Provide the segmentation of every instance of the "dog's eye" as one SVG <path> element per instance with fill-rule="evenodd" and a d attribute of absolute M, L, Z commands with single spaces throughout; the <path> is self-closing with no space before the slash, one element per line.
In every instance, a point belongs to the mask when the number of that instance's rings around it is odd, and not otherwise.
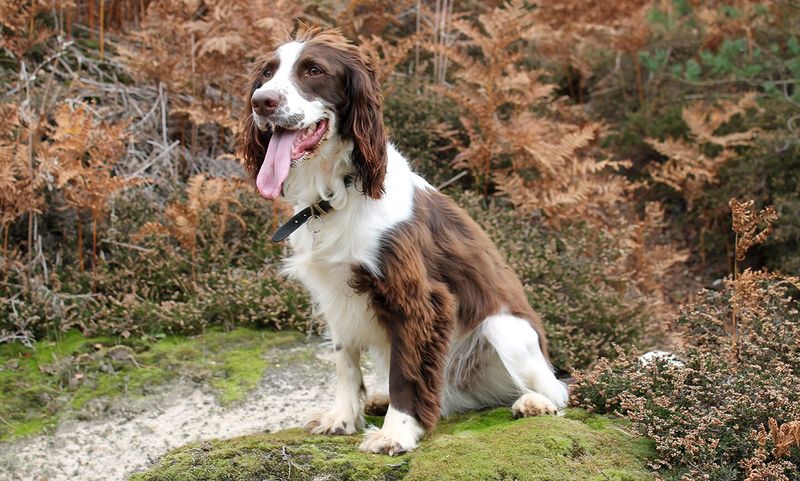
<path fill-rule="evenodd" d="M 307 75 L 311 77 L 315 77 L 317 76 L 322 75 L 323 71 L 320 67 L 316 65 L 312 65 L 307 71 Z"/>
<path fill-rule="evenodd" d="M 271 79 L 273 75 L 273 72 L 269 69 L 265 69 L 262 73 L 263 77 L 266 79 Z"/>

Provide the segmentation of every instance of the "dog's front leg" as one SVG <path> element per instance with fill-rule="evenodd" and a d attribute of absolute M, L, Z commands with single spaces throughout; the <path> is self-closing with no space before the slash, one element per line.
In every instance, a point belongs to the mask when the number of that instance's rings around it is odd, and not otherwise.
<path fill-rule="evenodd" d="M 415 382 L 403 375 L 400 365 L 399 342 L 394 341 L 392 345 L 392 361 L 390 366 L 389 387 L 389 404 L 382 428 L 373 427 L 368 430 L 360 447 L 362 451 L 388 454 L 392 456 L 413 450 L 425 432 L 425 427 L 417 418 L 416 412 L 421 409 L 433 410 L 438 417 L 438 402 L 433 403 L 417 398 L 416 394 L 418 390 Z"/>
<path fill-rule="evenodd" d="M 360 349 L 351 346 L 347 347 L 337 345 L 336 367 L 337 379 L 336 393 L 333 407 L 329 410 L 315 413 L 306 425 L 306 429 L 315 434 L 335 434 L 340 435 L 351 434 L 364 427 L 364 420 L 361 408 L 361 400 L 364 389 L 360 364 Z"/>
<path fill-rule="evenodd" d="M 408 277 L 387 275 L 384 279 L 374 279 L 372 301 L 378 319 L 390 335 L 391 347 L 389 382 L 389 407 L 382 427 L 369 429 L 360 447 L 362 451 L 395 455 L 413 450 L 426 431 L 434 427 L 440 415 L 440 398 L 443 381 L 443 373 L 449 338 L 455 323 L 455 304 L 452 296 L 443 284 L 431 281 L 422 276 Z"/>

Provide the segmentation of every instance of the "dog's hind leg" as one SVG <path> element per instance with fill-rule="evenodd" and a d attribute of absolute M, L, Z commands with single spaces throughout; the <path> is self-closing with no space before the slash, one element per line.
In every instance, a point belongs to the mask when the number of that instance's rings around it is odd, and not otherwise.
<path fill-rule="evenodd" d="M 511 380 L 516 386 L 520 396 L 511 408 L 516 417 L 532 416 L 542 414 L 556 414 L 557 410 L 565 408 L 568 403 L 568 391 L 566 385 L 557 379 L 550 364 L 541 350 L 538 333 L 527 320 L 509 314 L 499 314 L 486 319 L 482 327 L 483 334 L 496 351 Z"/>
<path fill-rule="evenodd" d="M 389 394 L 389 359 L 390 355 L 389 346 L 372 346 L 369 351 L 369 356 L 375 375 L 378 380 L 378 385 L 368 389 L 366 400 L 364 404 L 364 414 L 375 416 L 383 416 L 387 413 L 390 401 Z"/>

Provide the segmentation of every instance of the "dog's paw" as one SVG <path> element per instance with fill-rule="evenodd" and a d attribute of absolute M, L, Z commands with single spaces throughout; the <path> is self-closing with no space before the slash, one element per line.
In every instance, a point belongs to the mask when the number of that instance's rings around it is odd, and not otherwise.
<path fill-rule="evenodd" d="M 426 432 L 415 418 L 395 409 L 390 404 L 382 428 L 371 427 L 366 433 L 364 440 L 360 446 L 360 450 L 366 452 L 387 454 L 391 456 L 395 456 L 411 451 L 416 448 L 418 442 Z"/>
<path fill-rule="evenodd" d="M 389 405 L 390 400 L 388 394 L 372 394 L 367 400 L 364 406 L 364 410 L 365 414 L 375 416 L 382 416 L 386 415 Z"/>
<path fill-rule="evenodd" d="M 306 424 L 305 429 L 313 434 L 349 435 L 354 433 L 364 427 L 364 421 L 362 417 L 349 415 L 334 410 L 329 411 L 324 411 L 313 414 Z"/>
<path fill-rule="evenodd" d="M 529 417 L 548 414 L 551 415 L 556 415 L 558 412 L 556 405 L 548 398 L 536 392 L 532 392 L 522 395 L 512 406 L 512 411 L 514 418 Z"/>
<path fill-rule="evenodd" d="M 399 439 L 394 433 L 390 433 L 383 429 L 379 429 L 376 427 L 372 427 L 366 432 L 364 440 L 359 447 L 360 451 L 381 454 L 387 454 L 390 456 L 396 456 L 413 450 L 416 446 L 417 442 L 413 438 Z"/>

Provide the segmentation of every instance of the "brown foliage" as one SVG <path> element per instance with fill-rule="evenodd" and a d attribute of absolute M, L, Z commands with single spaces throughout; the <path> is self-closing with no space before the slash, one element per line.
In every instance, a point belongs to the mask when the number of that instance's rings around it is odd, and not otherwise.
<path fill-rule="evenodd" d="M 655 318 L 664 319 L 676 307 L 667 286 L 676 275 L 676 268 L 688 260 L 688 252 L 666 241 L 662 234 L 666 227 L 662 207 L 656 201 L 647 205 L 643 217 L 628 205 L 640 185 L 629 180 L 620 171 L 631 166 L 629 161 L 608 158 L 598 145 L 607 129 L 602 123 L 591 121 L 577 106 L 571 106 L 563 99 L 552 99 L 555 86 L 541 81 L 542 71 L 524 67 L 524 40 L 531 40 L 537 29 L 534 16 L 522 2 L 511 2 L 502 7 L 480 15 L 476 25 L 460 18 L 452 24 L 467 40 L 446 51 L 448 57 L 457 64 L 452 88 L 439 87 L 439 91 L 454 100 L 465 112 L 460 119 L 470 143 L 455 157 L 455 165 L 469 168 L 480 183 L 486 196 L 493 181 L 498 194 L 506 197 L 523 213 L 540 212 L 551 226 L 583 222 L 611 231 L 627 254 L 627 262 L 613 274 L 635 284 L 645 296 Z"/>
<path fill-rule="evenodd" d="M 800 447 L 800 421 L 792 421 L 779 425 L 775 418 L 770 418 L 768 423 L 769 425 L 769 434 L 762 424 L 757 435 L 757 440 L 762 448 L 767 445 L 767 440 L 771 438 L 773 445 L 774 453 L 776 457 L 780 457 L 787 456 L 793 447 Z"/>
<path fill-rule="evenodd" d="M 773 230 L 773 223 L 779 218 L 772 205 L 754 213 L 752 209 L 755 201 L 751 200 L 742 203 L 738 202 L 734 197 L 729 202 L 732 218 L 732 229 L 736 233 L 735 250 L 736 261 L 740 261 L 744 260 L 747 250 L 754 245 L 763 243 Z M 765 225 L 762 231 L 756 232 L 761 224 Z"/>
<path fill-rule="evenodd" d="M 90 211 L 93 217 L 101 215 L 106 209 L 109 198 L 117 191 L 132 183 L 128 180 L 113 175 L 113 167 L 123 153 L 125 125 L 94 125 L 93 116 L 87 104 L 78 104 L 74 108 L 64 104 L 55 114 L 56 127 L 49 140 L 38 156 L 43 167 L 56 177 L 55 185 L 62 190 L 67 203 L 75 208 Z"/>
<path fill-rule="evenodd" d="M 726 329 L 727 319 L 735 308 L 730 301 L 733 289 L 746 288 L 730 285 L 722 292 L 707 291 L 700 294 L 697 301 L 685 307 L 676 321 L 684 341 L 683 347 L 675 347 L 675 356 L 642 361 L 636 354 L 624 355 L 614 361 L 603 360 L 588 374 L 578 374 L 572 393 L 573 403 L 601 412 L 615 412 L 631 419 L 635 431 L 654 439 L 657 455 L 653 466 L 666 471 L 669 479 L 712 479 L 719 478 L 758 481 L 795 479 L 800 472 L 800 452 L 797 441 L 800 400 L 796 386 L 800 379 L 800 345 L 786 340 L 796 339 L 800 331 L 797 302 L 787 295 L 786 283 L 779 276 L 765 273 L 751 273 L 746 289 L 749 302 L 740 304 L 742 321 L 738 358 L 729 356 L 730 331 Z"/>
<path fill-rule="evenodd" d="M 0 38 L 0 49 L 7 49 L 15 58 L 20 59 L 34 46 L 42 43 L 54 35 L 54 31 L 45 25 L 39 15 L 52 9 L 52 4 L 44 0 L 5 0 L 0 3 L 0 30 L 2 34 Z M 67 1 L 67 8 L 71 7 Z"/>
<path fill-rule="evenodd" d="M 498 191 L 508 196 L 515 205 L 526 211 L 540 209 L 554 225 L 565 219 L 583 219 L 600 217 L 599 211 L 620 202 L 632 185 L 614 172 L 629 165 L 625 162 L 608 159 L 597 161 L 592 150 L 604 128 L 601 124 L 586 120 L 579 112 L 551 99 L 554 85 L 541 82 L 542 71 L 522 67 L 525 53 L 521 40 L 530 39 L 535 28 L 534 19 L 522 2 L 511 2 L 505 6 L 478 16 L 478 26 L 460 18 L 453 21 L 454 28 L 469 40 L 448 50 L 447 56 L 458 65 L 454 88 L 440 88 L 441 92 L 459 104 L 466 113 L 460 118 L 470 142 L 455 159 L 455 165 L 469 168 L 480 181 L 485 195 L 489 190 L 490 181 L 496 182 Z M 476 48 L 482 53 L 478 56 L 468 53 Z"/>
<path fill-rule="evenodd" d="M 56 127 L 52 134 L 48 143 L 43 146 L 39 155 L 40 168 L 55 177 L 55 186 L 62 190 L 66 203 L 77 210 L 78 251 L 81 265 L 83 268 L 80 211 L 88 211 L 91 217 L 92 231 L 92 250 L 93 266 L 97 265 L 97 227 L 107 209 L 109 199 L 118 191 L 138 181 L 113 175 L 113 168 L 123 153 L 124 125 L 94 125 L 93 116 L 87 104 L 78 104 L 73 108 L 65 104 L 55 114 Z"/>
<path fill-rule="evenodd" d="M 271 2 L 245 2 L 181 0 L 166 0 L 151 3 L 140 29 L 132 32 L 116 45 L 118 56 L 131 75 L 139 81 L 159 84 L 172 94 L 172 115 L 187 122 L 191 126 L 190 147 L 192 154 L 198 150 L 198 126 L 209 125 L 219 129 L 214 136 L 223 137 L 225 132 L 233 132 L 237 125 L 235 112 L 238 106 L 241 83 L 247 64 L 274 48 L 276 39 L 284 36 L 292 27 L 292 20 L 304 17 L 304 2 L 279 1 Z"/>
<path fill-rule="evenodd" d="M 314 20 L 339 28 L 346 37 L 353 39 L 361 37 L 371 38 L 392 36 L 392 28 L 400 25 L 398 17 L 402 12 L 410 8 L 415 3 L 410 0 L 348 0 L 333 2 L 319 2 Z"/>
<path fill-rule="evenodd" d="M 649 170 L 651 176 L 655 181 L 668 185 L 683 195 L 687 202 L 687 209 L 692 210 L 695 201 L 709 184 L 716 183 L 720 168 L 730 159 L 736 155 L 734 148 L 750 146 L 760 131 L 754 128 L 746 131 L 720 135 L 714 133 L 726 124 L 736 115 L 744 115 L 747 109 L 758 108 L 754 94 L 746 94 L 736 103 L 728 101 L 718 101 L 714 106 L 704 102 L 696 102 L 682 110 L 682 116 L 690 132 L 690 141 L 675 139 L 660 140 L 649 138 L 644 140 L 668 160 L 662 164 L 651 164 Z M 704 153 L 704 146 L 713 145 L 719 148 L 718 154 L 709 156 Z"/>
<path fill-rule="evenodd" d="M 371 59 L 376 74 L 381 84 L 386 85 L 384 89 L 384 96 L 390 95 L 394 88 L 393 84 L 387 82 L 390 76 L 396 72 L 399 64 L 403 62 L 408 56 L 414 45 L 419 42 L 419 35 L 415 34 L 398 39 L 395 43 L 391 43 L 384 38 L 374 35 L 369 38 L 362 38 L 360 45 L 361 50 L 366 52 Z"/>
<path fill-rule="evenodd" d="M 22 121 L 18 107 L 12 104 L 1 104 L 0 109 L 0 116 L 4 119 L 0 133 L 0 224 L 5 227 L 24 214 L 31 212 L 39 213 L 44 206 L 44 200 L 41 190 L 45 183 L 44 174 L 31 166 L 32 155 L 30 142 L 37 127 Z"/>
<path fill-rule="evenodd" d="M 207 179 L 204 174 L 198 174 L 191 178 L 186 189 L 187 198 L 186 202 L 173 202 L 165 208 L 164 215 L 170 221 L 166 225 L 156 222 L 147 222 L 134 237 L 137 241 L 151 234 L 166 234 L 175 238 L 183 248 L 191 252 L 193 276 L 195 266 L 198 237 L 202 235 L 201 223 L 209 221 L 217 228 L 213 231 L 215 244 L 219 247 L 223 245 L 224 236 L 230 220 L 236 221 L 243 229 L 247 228 L 245 222 L 231 207 L 242 208 L 239 198 L 243 185 L 242 181 L 219 178 Z"/>
<path fill-rule="evenodd" d="M 593 66 L 589 60 L 599 45 L 610 45 L 619 52 L 629 55 L 635 64 L 637 85 L 640 99 L 644 102 L 643 81 L 638 59 L 638 52 L 646 43 L 650 35 L 650 27 L 646 19 L 646 14 L 653 6 L 653 2 L 648 0 L 627 0 L 610 3 L 594 2 L 589 6 L 584 0 L 545 0 L 537 3 L 537 7 L 533 14 L 536 22 L 532 38 L 541 54 L 557 63 L 558 67 L 564 69 L 572 87 L 571 68 L 576 68 L 585 79 L 593 73 Z M 571 91 L 571 96 L 582 97 L 581 85 L 577 85 L 578 91 Z"/>

